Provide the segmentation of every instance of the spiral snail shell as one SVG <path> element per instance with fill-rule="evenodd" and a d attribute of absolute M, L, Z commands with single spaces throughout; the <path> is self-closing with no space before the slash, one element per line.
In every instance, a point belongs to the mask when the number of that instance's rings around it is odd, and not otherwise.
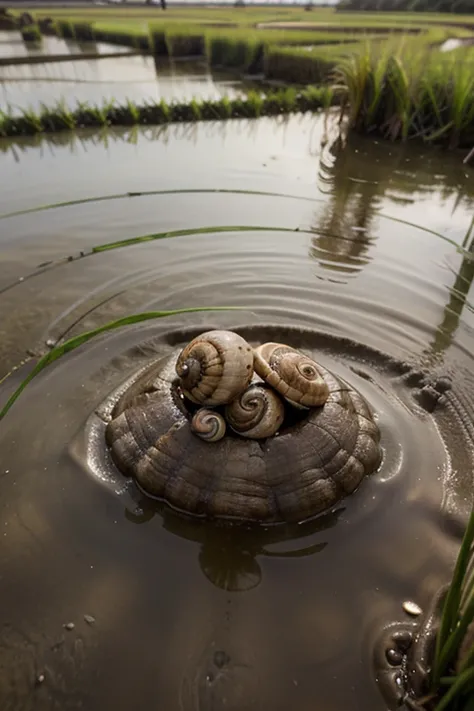
<path fill-rule="evenodd" d="M 191 421 L 191 428 L 192 432 L 207 442 L 216 442 L 220 440 L 225 436 L 226 428 L 226 423 L 223 416 L 219 413 L 213 410 L 206 408 L 200 408 L 194 415 Z"/>
<path fill-rule="evenodd" d="M 379 429 L 364 398 L 346 382 L 294 349 L 277 343 L 267 343 L 254 351 L 235 334 L 212 332 L 194 340 L 199 354 L 215 353 L 213 365 L 204 360 L 203 368 L 192 346 L 176 351 L 146 368 L 128 387 L 110 396 L 110 421 L 97 425 L 104 431 L 110 457 L 110 475 L 115 475 L 112 465 L 134 480 L 141 492 L 187 514 L 202 518 L 264 524 L 302 521 L 328 510 L 358 487 L 362 480 L 379 466 L 382 457 Z M 206 384 L 205 398 L 229 399 L 221 408 L 208 405 L 191 406 L 187 398 L 180 398 L 185 383 L 195 367 L 198 373 L 197 384 L 187 384 L 195 400 L 201 384 Z M 236 350 L 241 379 L 238 389 L 222 385 L 237 372 L 228 368 L 228 353 Z M 286 406 L 285 397 L 308 408 L 306 413 L 295 413 Z M 259 379 L 250 385 L 253 358 Z M 307 395 L 316 388 L 310 401 L 325 407 L 309 406 Z M 227 436 L 232 427 L 238 435 Z M 183 379 L 176 379 L 177 369 Z"/>
<path fill-rule="evenodd" d="M 324 405 L 329 395 L 329 389 L 316 362 L 298 351 L 283 344 L 268 342 L 254 350 L 254 367 L 257 374 L 266 382 L 274 388 L 289 401 L 298 405 L 306 407 L 314 407 Z"/>
<path fill-rule="evenodd" d="M 203 405 L 216 405 L 227 404 L 244 391 L 249 384 L 253 376 L 253 361 L 254 357 L 252 349 L 242 337 L 233 332 L 216 330 L 204 333 L 190 342 L 181 352 L 176 363 L 176 371 L 179 377 L 181 387 L 184 393 L 192 402 Z"/>
<path fill-rule="evenodd" d="M 228 423 L 234 431 L 248 438 L 255 439 L 267 438 L 275 434 L 279 429 L 284 420 L 285 412 L 283 403 L 278 395 L 267 384 L 252 384 L 242 394 L 226 407 L 225 414 Z"/>

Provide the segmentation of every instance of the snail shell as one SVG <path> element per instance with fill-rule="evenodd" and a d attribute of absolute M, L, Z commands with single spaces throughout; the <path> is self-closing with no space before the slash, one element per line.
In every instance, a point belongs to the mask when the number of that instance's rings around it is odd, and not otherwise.
<path fill-rule="evenodd" d="M 253 351 L 247 342 L 237 334 L 232 332 L 215 330 L 204 333 L 191 341 L 179 355 L 176 366 L 176 371 L 180 379 L 180 385 L 185 395 L 194 403 L 205 405 L 217 405 L 229 403 L 242 392 L 246 389 L 253 376 Z"/>
<path fill-rule="evenodd" d="M 314 407 L 324 405 L 329 395 L 329 388 L 317 363 L 305 355 L 286 345 L 270 342 L 262 345 L 254 350 L 254 367 L 257 374 L 266 382 L 274 388 L 289 401 L 298 405 L 306 407 Z"/>
<path fill-rule="evenodd" d="M 226 423 L 223 416 L 218 412 L 205 408 L 200 408 L 194 415 L 191 421 L 191 431 L 202 439 L 208 442 L 217 442 L 225 436 L 226 428 Z"/>
<path fill-rule="evenodd" d="M 278 395 L 267 384 L 255 384 L 247 388 L 242 394 L 226 407 L 225 413 L 228 424 L 236 432 L 248 438 L 255 439 L 267 438 L 275 434 L 279 429 L 284 419 L 285 411 L 283 403 Z"/>

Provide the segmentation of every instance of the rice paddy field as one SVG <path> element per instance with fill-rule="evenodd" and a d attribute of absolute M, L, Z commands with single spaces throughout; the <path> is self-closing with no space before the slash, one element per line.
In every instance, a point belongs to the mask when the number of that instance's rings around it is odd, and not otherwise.
<path fill-rule="evenodd" d="M 142 711 L 472 711 L 474 707 L 474 34 L 474 16 L 443 13 L 359 13 L 319 7 L 167 6 L 14 7 L 0 14 L 0 711 Z M 201 345 L 216 330 L 242 338 L 255 370 L 262 344 L 303 359 L 331 388 L 324 404 L 300 405 L 281 387 L 273 393 L 287 411 L 273 432 L 253 439 L 232 428 L 213 441 L 192 430 L 175 461 L 171 444 L 202 411 L 185 390 L 186 372 L 195 372 L 197 355 L 179 375 L 177 356 L 195 337 Z M 268 520 L 215 517 L 224 475 L 234 467 L 228 490 L 237 492 L 253 467 L 271 489 Z M 314 515 L 285 518 L 283 501 L 304 501 L 311 477 L 331 492 L 330 504 Z M 122 467 L 105 432 L 119 419 L 126 434 L 117 439 Z M 363 469 L 368 437 L 379 446 L 379 465 Z M 185 508 L 194 496 L 199 466 L 205 483 L 195 512 Z M 276 472 L 266 463 L 272 445 L 286 452 Z M 306 455 L 295 439 L 309 423 L 313 429 Z M 281 367 L 273 361 L 263 388 L 267 393 Z M 168 478 L 159 495 L 146 484 L 160 485 L 160 465 Z M 216 476 L 206 463 L 223 451 Z M 251 512 L 259 510 L 261 497 L 251 488 Z M 240 461 L 247 450 L 249 463 L 243 477 Z"/>
<path fill-rule="evenodd" d="M 178 8 L 116 7 L 97 6 L 85 9 L 69 8 L 38 9 L 29 14 L 33 24 L 14 29 L 19 13 L 10 14 L 2 23 L 12 27 L 0 37 L 1 132 L 8 133 L 42 128 L 41 112 L 49 115 L 60 105 L 73 112 L 77 102 L 98 108 L 135 104 L 134 120 L 141 121 L 146 105 L 178 100 L 241 99 L 248 90 L 266 93 L 273 88 L 291 85 L 299 90 L 309 85 L 325 88 L 325 104 L 339 104 L 352 130 L 371 131 L 390 138 L 418 138 L 429 141 L 441 141 L 453 147 L 471 147 L 474 116 L 472 65 L 474 54 L 474 17 L 426 13 L 352 13 L 317 7 L 308 12 L 298 8 Z M 27 113 L 37 119 L 28 125 L 23 119 L 16 129 L 14 119 Z M 293 108 L 294 101 L 281 101 L 281 113 Z M 129 50 L 123 58 L 116 58 L 113 47 Z"/>

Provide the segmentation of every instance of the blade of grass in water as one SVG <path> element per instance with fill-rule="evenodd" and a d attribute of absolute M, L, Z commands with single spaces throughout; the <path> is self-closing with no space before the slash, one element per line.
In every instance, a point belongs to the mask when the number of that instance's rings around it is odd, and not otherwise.
<path fill-rule="evenodd" d="M 454 664 L 468 627 L 474 618 L 474 598 L 471 598 L 463 614 L 459 617 L 459 612 L 460 592 L 459 597 L 455 595 L 453 599 L 459 605 L 454 610 L 454 620 L 450 635 L 441 648 L 439 658 L 435 656 L 435 663 L 437 663 L 441 674 Z M 462 590 L 462 581 L 458 587 Z M 457 593 L 459 589 L 455 588 Z"/>
<path fill-rule="evenodd" d="M 468 523 L 456 564 L 451 584 L 443 607 L 440 628 L 437 636 L 433 668 L 432 681 L 433 687 L 437 687 L 441 676 L 446 672 L 452 656 L 456 651 L 453 647 L 453 633 L 457 625 L 462 593 L 463 582 L 468 568 L 472 544 L 474 540 L 474 509 Z"/>
<path fill-rule="evenodd" d="M 145 235 L 96 246 L 91 249 L 92 254 L 151 241 L 173 237 L 212 233 L 228 232 L 251 231 L 266 231 L 295 232 L 294 228 L 271 227 L 246 225 L 242 226 L 212 226 L 200 228 L 191 228 L 160 233 Z"/>
<path fill-rule="evenodd" d="M 0 412 L 0 421 L 4 417 L 29 383 L 43 370 L 49 365 L 67 353 L 79 347 L 99 334 L 125 326 L 134 324 L 150 320 L 187 313 L 219 311 L 237 310 L 241 310 L 241 307 L 233 306 L 217 306 L 215 307 L 192 307 L 167 311 L 144 312 L 139 314 L 131 315 L 108 323 L 95 329 L 83 333 L 54 348 L 40 359 L 32 371 L 22 382 L 9 399 L 3 408 Z"/>
<path fill-rule="evenodd" d="M 451 703 L 455 701 L 474 681 L 474 667 L 465 671 L 458 676 L 455 683 L 451 686 L 449 690 L 442 698 L 436 707 L 436 711 L 445 711 L 451 708 Z M 472 708 L 472 703 L 469 707 L 467 704 L 465 708 Z"/>

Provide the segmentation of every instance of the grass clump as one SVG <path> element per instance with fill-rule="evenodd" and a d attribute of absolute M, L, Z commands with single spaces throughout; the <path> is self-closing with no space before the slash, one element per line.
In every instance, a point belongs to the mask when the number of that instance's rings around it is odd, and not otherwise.
<path fill-rule="evenodd" d="M 146 53 L 150 50 L 150 36 L 142 30 L 141 26 L 137 27 L 133 26 L 129 27 L 120 23 L 108 23 L 96 23 L 93 25 L 95 41 L 104 42 L 134 48 L 132 49 L 140 50 Z"/>
<path fill-rule="evenodd" d="M 304 85 L 309 84 L 319 84 L 329 82 L 340 58 L 346 54 L 350 56 L 353 52 L 359 51 L 359 45 L 355 44 L 344 45 L 321 47 L 313 47 L 309 50 L 297 47 L 286 47 L 270 46 L 265 49 L 264 68 L 265 76 L 269 79 Z"/>
<path fill-rule="evenodd" d="M 211 66 L 223 67 L 236 70 L 250 74 L 255 74 L 263 72 L 264 42 L 258 37 L 257 33 L 243 35 L 235 31 L 231 33 L 221 32 L 217 34 L 213 33 L 208 33 L 206 44 L 206 53 Z"/>
<path fill-rule="evenodd" d="M 408 44 L 397 48 L 389 45 L 381 47 L 366 46 L 363 50 L 338 62 L 336 73 L 337 88 L 345 94 L 341 113 L 348 117 L 349 127 L 361 133 L 375 133 L 391 140 L 417 138 L 429 142 L 443 142 L 452 148 L 460 146 L 472 146 L 474 139 L 474 51 L 468 49 L 446 55 L 416 49 L 413 45 Z"/>
<path fill-rule="evenodd" d="M 88 23 L 81 22 L 79 23 L 74 23 L 73 27 L 74 37 L 77 40 L 83 42 L 95 42 L 95 37 L 94 32 L 92 24 Z"/>
<path fill-rule="evenodd" d="M 308 87 L 300 91 L 293 89 L 279 90 L 263 96 L 253 91 L 247 97 L 230 99 L 226 97 L 216 100 L 177 102 L 167 103 L 163 100 L 155 103 L 148 103 L 140 106 L 129 100 L 120 105 L 113 102 L 106 103 L 102 106 L 95 106 L 85 102 L 79 103 L 75 110 L 70 111 L 61 102 L 51 108 L 42 105 L 41 111 L 25 110 L 18 116 L 14 116 L 9 112 L 0 112 L 0 136 L 5 137 L 43 133 L 86 127 L 145 125 L 159 125 L 176 122 L 192 122 L 204 120 L 223 120 L 233 118 L 255 118 L 265 115 L 286 114 L 305 111 L 314 111 L 328 106 L 334 101 L 334 94 L 329 87 Z"/>
<path fill-rule="evenodd" d="M 16 17 L 10 14 L 10 11 L 6 9 L 0 8 L 0 30 L 13 30 L 17 28 L 18 22 Z"/>
<path fill-rule="evenodd" d="M 436 642 L 431 674 L 431 707 L 436 711 L 467 711 L 474 708 L 474 587 L 473 551 L 474 535 L 474 510 L 469 520 L 458 556 L 452 580 L 444 600 L 439 628 L 436 637 Z"/>
<path fill-rule="evenodd" d="M 74 26 L 72 22 L 63 20 L 59 20 L 56 24 L 57 27 L 58 35 L 64 39 L 75 39 Z"/>
<path fill-rule="evenodd" d="M 20 30 L 22 37 L 25 42 L 33 42 L 38 43 L 42 42 L 42 35 L 39 26 L 36 24 L 29 24 L 31 25 L 26 25 L 20 28 Z"/>
<path fill-rule="evenodd" d="M 168 56 L 168 46 L 166 42 L 166 35 L 164 30 L 163 25 L 155 23 L 150 23 L 149 28 L 149 45 L 152 53 L 156 56 Z"/>
<path fill-rule="evenodd" d="M 204 33 L 197 32 L 195 28 L 181 28 L 177 29 L 173 28 L 165 31 L 165 40 L 168 51 L 169 57 L 189 57 L 204 56 L 206 47 L 205 37 Z"/>

